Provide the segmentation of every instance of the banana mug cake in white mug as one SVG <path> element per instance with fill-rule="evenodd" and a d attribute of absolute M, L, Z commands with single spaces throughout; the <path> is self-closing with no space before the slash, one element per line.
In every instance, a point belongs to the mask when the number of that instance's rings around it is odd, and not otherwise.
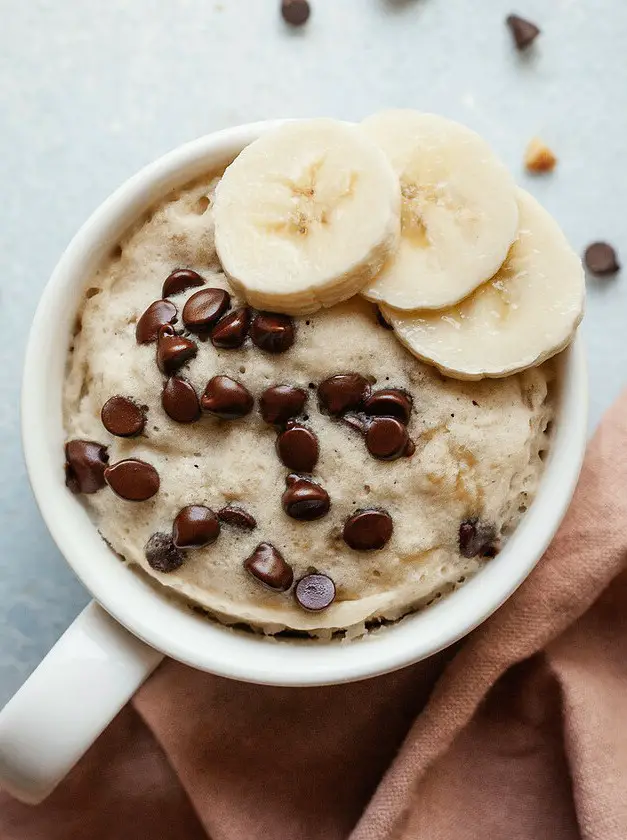
<path fill-rule="evenodd" d="M 81 494 L 101 534 L 121 559 L 217 620 L 268 634 L 296 632 L 324 639 L 339 635 L 351 638 L 422 607 L 464 583 L 498 552 L 533 500 L 550 444 L 555 356 L 571 342 L 583 313 L 584 279 L 581 265 L 553 218 L 512 177 L 483 140 L 467 128 L 440 117 L 406 110 L 375 114 L 359 126 L 326 119 L 289 122 L 267 132 L 244 149 L 223 173 L 211 172 L 161 201 L 127 233 L 111 257 L 90 281 L 77 320 L 64 391 L 66 477 L 70 491 Z"/>

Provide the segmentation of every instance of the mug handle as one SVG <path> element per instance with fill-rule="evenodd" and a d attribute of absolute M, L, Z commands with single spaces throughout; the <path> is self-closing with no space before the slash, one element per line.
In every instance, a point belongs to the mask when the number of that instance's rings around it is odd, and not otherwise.
<path fill-rule="evenodd" d="M 36 805 L 46 798 L 77 762 L 163 658 L 163 654 L 151 648 L 123 628 L 95 602 L 91 602 L 63 635 L 30 677 L 0 713 L 0 786 L 20 801 Z"/>

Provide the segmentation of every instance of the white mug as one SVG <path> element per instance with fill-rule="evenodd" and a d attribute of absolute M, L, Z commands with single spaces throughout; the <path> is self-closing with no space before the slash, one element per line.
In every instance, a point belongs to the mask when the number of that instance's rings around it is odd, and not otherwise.
<path fill-rule="evenodd" d="M 79 231 L 63 255 L 44 292 L 33 322 L 25 362 L 22 398 L 22 436 L 29 477 L 44 520 L 63 555 L 95 599 L 76 620 L 0 714 L 0 785 L 24 802 L 37 803 L 46 797 L 88 748 L 165 655 L 202 670 L 238 680 L 288 686 L 310 686 L 358 680 L 401 668 L 438 652 L 467 634 L 501 605 L 532 570 L 550 542 L 569 504 L 580 470 L 586 441 L 587 387 L 585 361 L 580 338 L 560 357 L 557 408 L 552 447 L 537 497 L 501 553 L 464 586 L 436 604 L 356 641 L 327 643 L 271 639 L 223 627 L 167 598 L 124 564 L 105 544 L 81 503 L 64 485 L 63 459 L 62 386 L 73 323 L 86 284 L 132 223 L 170 191 L 231 161 L 241 149 L 276 123 L 265 122 L 240 126 L 208 135 L 178 148 L 143 169 L 108 198 Z"/>

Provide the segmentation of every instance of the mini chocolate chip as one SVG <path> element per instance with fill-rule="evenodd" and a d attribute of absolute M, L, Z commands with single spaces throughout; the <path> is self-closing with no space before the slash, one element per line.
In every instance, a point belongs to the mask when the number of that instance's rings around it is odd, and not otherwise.
<path fill-rule="evenodd" d="M 348 373 L 335 375 L 324 380 L 318 387 L 318 396 L 321 409 L 333 415 L 339 415 L 351 409 L 357 409 L 368 399 L 371 390 L 369 382 L 358 373 Z"/>
<path fill-rule="evenodd" d="M 366 418 L 360 414 L 346 414 L 340 421 L 350 428 L 362 434 L 364 434 L 368 426 Z"/>
<path fill-rule="evenodd" d="M 308 473 L 312 471 L 318 459 L 319 453 L 319 447 L 316 435 L 308 428 L 299 424 L 293 424 L 285 430 L 278 436 L 276 445 L 278 454 L 283 464 L 293 471 Z"/>
<path fill-rule="evenodd" d="M 308 20 L 311 10 L 308 0 L 282 0 L 281 5 L 281 13 L 285 22 L 293 26 L 301 26 Z"/>
<path fill-rule="evenodd" d="M 249 413 L 252 409 L 254 401 L 252 396 L 245 386 L 227 376 L 214 376 L 207 384 L 201 399 L 202 409 L 220 418 L 230 420 L 241 418 Z"/>
<path fill-rule="evenodd" d="M 172 376 L 167 381 L 162 392 L 162 406 L 167 415 L 173 420 L 179 423 L 191 423 L 199 419 L 201 415 L 199 398 L 192 384 L 184 378 L 177 376 Z"/>
<path fill-rule="evenodd" d="M 399 458 L 405 453 L 409 441 L 406 426 L 394 417 L 375 417 L 368 426 L 365 437 L 366 446 L 369 452 L 376 458 L 382 460 L 393 460 Z"/>
<path fill-rule="evenodd" d="M 183 292 L 190 288 L 196 287 L 204 285 L 205 281 L 198 273 L 190 269 L 176 269 L 168 276 L 164 282 L 162 292 L 163 298 L 168 298 Z"/>
<path fill-rule="evenodd" d="M 240 307 L 222 317 L 215 326 L 211 334 L 211 340 L 214 346 L 223 349 L 235 349 L 242 346 L 248 334 L 252 312 L 249 307 Z"/>
<path fill-rule="evenodd" d="M 364 411 L 367 415 L 386 416 L 395 417 L 405 424 L 409 423 L 413 401 L 410 395 L 398 389 L 382 389 L 374 393 L 366 401 L 364 405 Z"/>
<path fill-rule="evenodd" d="M 302 608 L 309 611 L 319 611 L 325 609 L 334 601 L 336 592 L 334 583 L 332 579 L 326 575 L 317 573 L 306 576 L 299 580 L 295 589 L 295 596 L 297 601 Z"/>
<path fill-rule="evenodd" d="M 393 522 L 389 514 L 385 511 L 377 509 L 364 509 L 357 511 L 346 520 L 343 531 L 343 539 L 352 549 L 361 551 L 381 549 L 390 539 L 393 529 Z"/>
<path fill-rule="evenodd" d="M 468 558 L 473 558 L 479 555 L 486 556 L 495 556 L 491 552 L 494 548 L 496 537 L 496 530 L 494 526 L 488 523 L 482 522 L 475 517 L 464 521 L 460 524 L 459 531 L 459 549 L 462 556 Z"/>
<path fill-rule="evenodd" d="M 179 548 L 196 547 L 202 547 L 214 542 L 218 538 L 220 531 L 220 523 L 215 513 L 208 507 L 201 505 L 190 505 L 183 508 L 177 515 L 173 524 L 172 538 L 175 546 Z"/>
<path fill-rule="evenodd" d="M 125 459 L 107 467 L 104 472 L 105 481 L 117 495 L 126 500 L 138 502 L 148 500 L 158 492 L 160 484 L 159 475 L 153 466 L 139 459 Z"/>
<path fill-rule="evenodd" d="M 238 506 L 228 505 L 218 511 L 218 516 L 221 521 L 228 525 L 247 531 L 251 531 L 255 529 L 257 525 L 255 518 L 249 512 Z"/>
<path fill-rule="evenodd" d="M 301 521 L 310 521 L 320 518 L 328 513 L 330 506 L 330 499 L 328 493 L 321 486 L 306 478 L 298 478 L 294 481 L 294 476 L 288 476 L 286 482 L 288 486 L 282 496 L 282 505 L 286 514 L 292 518 Z"/>
<path fill-rule="evenodd" d="M 263 542 L 258 545 L 253 552 L 244 562 L 244 568 L 254 577 L 270 589 L 281 592 L 287 591 L 293 583 L 293 570 L 276 548 L 270 544 Z"/>
<path fill-rule="evenodd" d="M 104 426 L 111 434 L 121 437 L 134 437 L 143 431 L 146 420 L 144 411 L 132 399 L 118 395 L 115 395 L 108 399 L 101 409 L 101 419 Z"/>
<path fill-rule="evenodd" d="M 295 334 L 293 319 L 283 314 L 260 312 L 254 316 L 250 330 L 251 339 L 258 348 L 269 353 L 283 353 L 293 345 Z"/>
<path fill-rule="evenodd" d="M 532 44 L 541 32 L 538 26 L 531 22 L 519 16 L 512 14 L 507 17 L 506 23 L 510 30 L 515 42 L 517 49 L 523 50 Z"/>
<path fill-rule="evenodd" d="M 65 466 L 66 486 L 75 494 L 82 493 L 89 494 L 94 493 L 105 486 L 104 472 L 109 459 L 107 447 L 97 442 L 85 440 L 71 440 L 66 443 L 65 452 L 66 462 Z"/>
<path fill-rule="evenodd" d="M 157 344 L 157 364 L 162 373 L 170 376 L 197 354 L 198 348 L 195 342 L 178 334 L 170 324 L 160 327 Z"/>
<path fill-rule="evenodd" d="M 136 327 L 136 341 L 141 344 L 155 341 L 158 337 L 160 329 L 165 325 L 174 323 L 177 319 L 177 309 L 175 305 L 167 300 L 157 300 L 150 305 L 142 315 L 138 321 Z"/>
<path fill-rule="evenodd" d="M 376 305 L 376 317 L 378 322 L 380 326 L 387 330 L 393 330 L 393 326 L 387 321 L 380 308 Z"/>
<path fill-rule="evenodd" d="M 145 556 L 148 563 L 153 569 L 162 573 L 167 573 L 172 572 L 180 568 L 184 561 L 184 555 L 174 544 L 171 535 L 160 532 L 156 532 L 149 539 L 145 547 Z"/>
<path fill-rule="evenodd" d="M 283 425 L 291 418 L 295 417 L 301 413 L 307 398 L 307 393 L 303 389 L 288 385 L 275 385 L 267 388 L 262 394 L 259 400 L 260 413 L 265 422 L 274 425 Z"/>
<path fill-rule="evenodd" d="M 207 288 L 193 294 L 184 305 L 182 316 L 185 326 L 191 331 L 198 334 L 207 334 L 211 329 L 229 309 L 231 299 L 229 293 L 223 289 L 217 288 Z"/>
<path fill-rule="evenodd" d="M 620 270 L 620 264 L 615 250 L 609 243 L 603 242 L 595 242 L 587 247 L 584 255 L 584 259 L 587 269 L 592 273 L 601 276 L 615 274 Z"/>

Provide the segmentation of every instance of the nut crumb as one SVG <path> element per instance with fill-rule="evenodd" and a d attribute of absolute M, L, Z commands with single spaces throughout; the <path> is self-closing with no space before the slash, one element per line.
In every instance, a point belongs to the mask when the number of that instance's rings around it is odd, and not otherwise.
<path fill-rule="evenodd" d="M 526 149 L 524 161 L 526 169 L 530 172 L 535 173 L 544 173 L 553 171 L 558 161 L 551 149 L 540 139 L 536 137 L 531 140 Z"/>

